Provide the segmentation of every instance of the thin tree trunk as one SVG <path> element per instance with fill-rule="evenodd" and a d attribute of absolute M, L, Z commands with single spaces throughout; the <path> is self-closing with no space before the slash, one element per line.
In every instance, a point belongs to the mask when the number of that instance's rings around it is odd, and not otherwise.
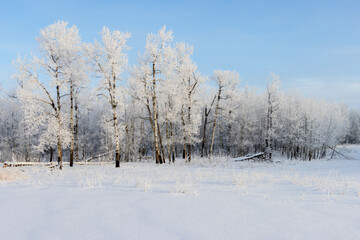
<path fill-rule="evenodd" d="M 50 165 L 52 163 L 53 157 L 53 149 L 51 146 L 50 151 Z"/>
<path fill-rule="evenodd" d="M 60 132 L 62 128 L 61 119 L 61 114 L 60 116 L 61 111 L 60 94 L 60 86 L 58 85 L 56 86 L 57 92 L 57 107 L 56 116 L 58 125 L 57 140 L 58 155 L 58 159 L 59 169 L 62 169 L 62 145 Z"/>
<path fill-rule="evenodd" d="M 170 122 L 170 126 L 171 138 L 172 154 L 172 161 L 174 164 L 175 160 L 175 150 L 174 139 L 173 124 L 174 123 Z"/>
<path fill-rule="evenodd" d="M 131 119 L 131 139 L 130 154 L 130 159 L 132 163 L 134 161 L 134 157 L 135 153 L 134 153 L 135 137 L 135 130 L 134 121 L 135 120 Z"/>
<path fill-rule="evenodd" d="M 75 95 L 75 118 L 74 133 L 74 137 L 75 153 L 75 160 L 76 162 L 79 161 L 79 151 L 78 134 L 78 123 L 79 119 L 78 114 L 78 107 L 77 98 Z"/>
<path fill-rule="evenodd" d="M 120 167 L 120 145 L 118 129 L 118 125 L 116 109 L 115 105 L 113 103 L 113 122 L 115 137 L 116 145 L 115 162 L 115 166 L 116 168 Z"/>
<path fill-rule="evenodd" d="M 190 143 L 189 144 L 190 140 L 191 142 L 190 129 L 188 129 L 188 138 L 187 151 L 188 155 L 187 162 L 190 163 L 191 161 L 191 153 L 192 155 L 191 147 L 192 147 Z M 188 110 L 188 128 L 191 128 L 191 108 L 189 105 Z M 190 97 L 190 93 L 189 96 L 189 102 L 191 101 Z"/>
<path fill-rule="evenodd" d="M 143 124 L 143 120 L 141 121 L 140 130 L 140 136 L 139 151 L 139 160 L 141 163 L 143 151 L 142 147 L 143 149 L 143 126 L 144 128 Z"/>
<path fill-rule="evenodd" d="M 161 152 L 162 156 L 162 162 L 160 163 L 165 163 L 165 157 L 164 148 L 162 142 L 162 137 L 160 129 L 160 127 L 158 127 L 158 132 L 160 147 Z"/>
<path fill-rule="evenodd" d="M 186 127 L 184 115 L 184 110 L 182 105 L 181 112 L 181 117 L 183 129 L 183 156 L 182 154 L 183 160 L 184 158 L 186 162 L 187 160 L 187 138 Z"/>
<path fill-rule="evenodd" d="M 130 153 L 129 148 L 129 133 L 128 124 L 126 124 L 125 129 L 125 162 L 129 162 L 129 151 Z"/>
<path fill-rule="evenodd" d="M 167 119 L 166 126 L 166 130 L 167 146 L 168 153 L 169 165 L 171 162 L 171 146 L 170 141 L 169 126 L 169 122 Z"/>
<path fill-rule="evenodd" d="M 231 124 L 228 124 L 227 135 L 228 140 L 227 147 L 227 154 L 230 155 L 231 151 L 231 145 L 232 141 L 231 134 L 231 128 L 232 130 Z M 230 119 L 232 111 L 230 109 L 229 114 L 229 119 Z"/>
<path fill-rule="evenodd" d="M 272 131 L 272 115 L 273 113 L 271 96 L 269 92 L 268 95 L 268 103 L 267 120 L 267 125 L 266 134 L 265 145 L 266 149 L 265 150 L 266 154 L 264 155 L 269 159 L 273 158 L 272 157 L 272 153 L 271 138 L 270 132 Z"/>
<path fill-rule="evenodd" d="M 70 152 L 70 167 L 73 167 L 74 157 L 74 116 L 73 118 L 74 112 L 74 105 L 73 90 L 73 86 L 71 83 L 70 88 L 70 125 L 71 135 Z"/>
<path fill-rule="evenodd" d="M 205 146 L 206 136 L 206 131 L 208 119 L 208 117 L 210 110 L 208 113 L 207 111 L 207 107 L 205 107 L 204 123 L 203 132 L 202 144 L 201 149 L 201 157 L 205 156 L 204 155 Z"/>
<path fill-rule="evenodd" d="M 159 144 L 158 135 L 158 120 L 157 116 L 156 99 L 156 80 L 155 73 L 156 75 L 155 67 L 155 63 L 153 63 L 153 73 L 152 71 L 153 79 L 153 94 L 152 98 L 153 110 L 154 131 L 155 149 L 156 164 L 162 164 L 162 162 Z"/>
<path fill-rule="evenodd" d="M 217 98 L 217 102 L 215 110 L 214 119 L 213 128 L 211 144 L 210 149 L 210 156 L 212 156 L 213 152 L 214 143 L 215 137 L 216 128 L 218 112 L 220 99 L 221 99 L 221 89 L 220 87 Z"/>

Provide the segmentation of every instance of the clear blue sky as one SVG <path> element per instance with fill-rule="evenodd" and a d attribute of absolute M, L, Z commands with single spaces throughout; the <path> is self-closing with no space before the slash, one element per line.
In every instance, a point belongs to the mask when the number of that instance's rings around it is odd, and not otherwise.
<path fill-rule="evenodd" d="M 10 83 L 10 76 L 16 71 L 12 62 L 19 55 L 29 55 L 37 49 L 36 38 L 40 29 L 59 20 L 64 20 L 78 27 L 83 41 L 90 42 L 99 37 L 98 34 L 104 24 L 113 30 L 128 31 L 133 34 L 129 44 L 132 49 L 130 55 L 130 64 L 136 63 L 138 51 L 143 51 L 146 33 L 155 32 L 165 25 L 174 32 L 174 40 L 186 42 L 194 46 L 194 58 L 203 74 L 211 74 L 214 69 L 225 69 L 238 71 L 244 83 L 264 90 L 266 79 L 270 73 L 279 74 L 283 89 L 298 89 L 306 95 L 347 103 L 352 107 L 360 108 L 360 1 L 333 0 L 321 1 L 292 0 L 282 1 L 159 1 L 73 1 L 69 0 L 55 1 L 10 1 L 0 0 L 0 80 L 3 90 L 15 85 Z"/>

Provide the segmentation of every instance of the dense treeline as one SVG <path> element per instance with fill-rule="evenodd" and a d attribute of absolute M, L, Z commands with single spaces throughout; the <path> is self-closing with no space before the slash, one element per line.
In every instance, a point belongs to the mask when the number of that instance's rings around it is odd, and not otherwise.
<path fill-rule="evenodd" d="M 292 159 L 311 159 L 324 157 L 328 146 L 332 147 L 340 142 L 359 143 L 360 112 L 348 111 L 347 106 L 304 97 L 294 93 L 286 93 L 280 90 L 280 80 L 275 74 L 268 79 L 266 90 L 262 93 L 240 84 L 239 74 L 232 71 L 215 70 L 212 76 L 206 76 L 200 73 L 192 59 L 193 48 L 184 43 L 174 43 L 172 32 L 163 27 L 157 34 L 148 34 L 144 53 L 139 56 L 137 65 L 129 67 L 127 56 L 129 49 L 127 42 L 131 34 L 102 28 L 101 41 L 91 44 L 83 43 L 75 26 L 69 27 L 66 22 L 58 22 L 41 30 L 38 39 L 40 52 L 30 58 L 19 58 L 17 62 L 18 71 L 13 77 L 19 84 L 15 92 L 1 97 L 1 140 L 0 161 L 57 161 L 61 164 L 64 158 L 70 162 L 90 160 L 98 158 L 110 160 L 115 158 L 116 167 L 120 166 L 120 161 L 138 161 L 153 158 L 156 163 L 174 162 L 178 157 L 190 163 L 192 155 L 208 156 L 221 155 L 239 156 L 262 151 L 270 159 L 275 150 Z M 96 83 L 94 88 L 90 88 L 91 83 Z"/>

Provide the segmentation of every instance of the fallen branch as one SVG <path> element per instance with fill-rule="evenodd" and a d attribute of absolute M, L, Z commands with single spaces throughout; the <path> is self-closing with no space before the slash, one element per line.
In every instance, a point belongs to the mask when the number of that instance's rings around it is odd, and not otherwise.
<path fill-rule="evenodd" d="M 334 151 L 333 152 L 333 153 L 330 159 L 332 159 L 334 155 L 334 152 L 338 154 L 348 160 L 355 160 L 353 158 L 349 157 L 344 154 L 342 154 L 342 153 L 327 145 L 325 146 L 329 148 Z"/>
<path fill-rule="evenodd" d="M 94 159 L 107 155 L 107 154 L 115 152 L 117 150 L 113 150 L 105 153 L 100 154 L 96 156 L 91 157 L 84 161 L 87 162 L 88 162 Z"/>
<path fill-rule="evenodd" d="M 264 152 L 259 152 L 261 153 L 251 154 L 253 155 L 248 155 L 241 157 L 233 159 L 236 162 L 250 160 L 250 159 L 262 157 L 264 154 Z"/>
<path fill-rule="evenodd" d="M 3 168 L 9 167 L 13 167 L 30 166 L 56 166 L 57 164 L 58 163 L 42 162 L 4 162 Z"/>

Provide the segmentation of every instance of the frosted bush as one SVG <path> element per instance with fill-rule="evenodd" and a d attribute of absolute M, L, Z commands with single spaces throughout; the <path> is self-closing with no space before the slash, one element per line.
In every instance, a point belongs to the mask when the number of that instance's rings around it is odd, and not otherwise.
<path fill-rule="evenodd" d="M 23 174 L 18 170 L 16 169 L 0 169 L 0 181 L 13 181 L 15 180 L 24 178 Z"/>
<path fill-rule="evenodd" d="M 34 188 L 44 188 L 45 186 L 45 182 L 40 178 L 30 178 L 32 179 L 27 179 L 27 181 L 23 182 L 23 185 L 27 187 Z"/>
<path fill-rule="evenodd" d="M 197 196 L 198 194 L 189 180 L 190 179 L 184 179 L 186 180 L 182 181 L 178 179 L 175 184 L 175 188 L 172 193 L 180 195 L 190 195 Z"/>
<path fill-rule="evenodd" d="M 84 177 L 79 179 L 79 185 L 85 188 L 102 188 L 103 176 L 99 174 L 95 174 L 91 175 L 92 174 L 86 174 L 86 172 Z"/>
<path fill-rule="evenodd" d="M 152 178 L 148 177 L 146 177 L 138 179 L 138 181 L 136 185 L 136 188 L 143 190 L 145 192 L 149 191 L 151 188 L 152 182 Z"/>
<path fill-rule="evenodd" d="M 187 185 L 182 183 L 179 181 L 177 181 L 176 184 L 174 193 L 179 194 L 186 194 L 187 191 L 188 193 L 188 187 Z"/>
<path fill-rule="evenodd" d="M 120 185 L 122 183 L 123 179 L 122 175 L 116 175 L 114 182 L 114 185 Z"/>
<path fill-rule="evenodd" d="M 254 185 L 260 182 L 264 177 L 262 174 L 255 172 L 246 172 L 242 171 L 244 172 L 236 173 L 233 172 L 232 178 L 232 182 L 234 185 L 241 186 L 249 186 Z"/>
<path fill-rule="evenodd" d="M 301 176 L 297 173 L 291 176 L 287 175 L 285 176 L 292 184 L 314 189 L 315 190 L 321 191 L 328 196 L 343 195 L 349 195 L 358 194 L 359 182 L 350 177 L 341 177 L 337 174 L 331 171 L 330 171 L 327 176 Z"/>

